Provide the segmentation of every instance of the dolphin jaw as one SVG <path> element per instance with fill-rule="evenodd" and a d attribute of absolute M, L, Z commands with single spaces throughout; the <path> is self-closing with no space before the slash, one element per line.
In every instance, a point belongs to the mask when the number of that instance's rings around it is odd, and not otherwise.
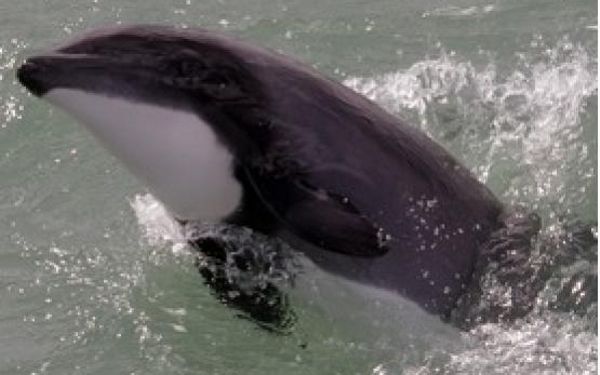
<path fill-rule="evenodd" d="M 74 89 L 54 88 L 43 94 L 43 98 L 69 113 L 87 129 L 137 177 L 145 184 L 148 188 L 169 210 L 178 220 L 217 222 L 232 214 L 241 203 L 242 187 L 233 175 L 233 155 L 220 142 L 210 124 L 191 111 L 166 107 Z"/>

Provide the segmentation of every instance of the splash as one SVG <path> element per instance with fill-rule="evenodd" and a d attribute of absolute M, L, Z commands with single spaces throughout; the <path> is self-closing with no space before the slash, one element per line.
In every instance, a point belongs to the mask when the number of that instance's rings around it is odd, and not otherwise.
<path fill-rule="evenodd" d="M 7 81 L 6 73 L 11 73 L 16 66 L 19 54 L 28 47 L 27 43 L 13 37 L 10 41 L 0 42 L 0 85 L 12 85 L 16 87 L 18 83 L 13 79 Z M 3 90 L 0 92 L 7 92 L 4 96 L 0 94 L 0 128 L 5 128 L 13 121 L 21 119 L 24 108 L 21 102 L 21 98 L 17 96 L 9 94 L 12 90 Z"/>
<path fill-rule="evenodd" d="M 577 45 L 564 38 L 552 47 L 545 45 L 541 38 L 535 38 L 531 45 L 536 49 L 533 53 L 520 53 L 515 56 L 515 70 L 503 73 L 492 61 L 482 68 L 443 50 L 437 58 L 419 61 L 404 71 L 394 72 L 371 78 L 349 78 L 345 84 L 375 101 L 394 114 L 408 116 L 424 131 L 456 152 L 483 182 L 487 182 L 512 204 L 526 203 L 536 209 L 545 204 L 558 205 L 566 211 L 580 203 L 584 194 L 595 182 L 595 161 L 589 157 L 589 143 L 582 139 L 585 129 L 580 123 L 581 114 L 589 98 L 597 93 L 597 63 L 581 45 Z M 504 175 L 511 183 L 507 186 L 493 186 L 492 175 Z M 486 56 L 487 52 L 481 51 L 480 56 Z"/>
<path fill-rule="evenodd" d="M 171 246 L 172 253 L 180 253 L 185 247 L 189 238 L 186 234 L 184 228 L 170 215 L 165 207 L 149 193 L 137 195 L 129 202 L 136 216 L 145 239 L 149 245 L 156 247 Z"/>
<path fill-rule="evenodd" d="M 597 292 L 593 285 L 597 279 L 596 227 L 572 221 L 573 208 L 584 205 L 596 183 L 596 158 L 590 148 L 595 146 L 595 139 L 585 138 L 590 124 L 583 121 L 582 116 L 591 98 L 597 95 L 597 61 L 584 47 L 564 38 L 549 46 L 539 37 L 535 37 L 525 53 L 516 53 L 511 71 L 498 67 L 489 53 L 481 51 L 479 57 L 484 57 L 488 62 L 480 66 L 451 52 L 441 51 L 438 57 L 419 61 L 405 70 L 364 78 L 357 77 L 348 79 L 345 84 L 375 101 L 394 114 L 404 117 L 454 152 L 509 205 L 519 205 L 538 212 L 542 216 L 544 225 L 532 255 L 532 262 L 548 261 L 549 251 L 558 263 L 538 299 L 533 313 L 523 320 L 509 325 L 499 324 L 485 324 L 464 335 L 467 348 L 452 354 L 447 364 L 429 363 L 402 371 L 417 374 L 450 373 L 512 373 L 519 372 L 581 374 L 594 372 L 597 365 L 597 333 L 595 327 L 597 312 Z M 381 365 L 372 370 L 374 374 L 394 373 L 399 370 Z M 579 249 L 578 237 L 586 238 L 589 245 Z M 562 255 L 570 258 L 568 266 L 560 265 Z M 488 292 L 501 293 L 503 288 L 491 286 Z"/>
<path fill-rule="evenodd" d="M 246 290 L 263 287 L 269 282 L 288 283 L 293 279 L 297 265 L 291 254 L 289 247 L 277 240 L 268 238 L 247 228 L 222 224 L 190 223 L 183 226 L 174 219 L 163 205 L 150 194 L 137 194 L 130 202 L 144 235 L 144 239 L 153 247 L 161 248 L 170 247 L 173 254 L 188 254 L 187 244 L 191 241 L 195 241 L 205 238 L 218 238 L 225 247 L 226 263 L 226 269 L 228 280 Z M 236 265 L 241 257 L 245 260 L 247 268 L 243 271 Z M 196 254 L 202 259 L 202 253 Z"/>
<path fill-rule="evenodd" d="M 471 332 L 469 348 L 458 355 L 452 356 L 451 363 L 447 365 L 447 371 L 457 373 L 488 373 L 507 374 L 511 373 L 580 374 L 590 374 L 595 373 L 597 364 L 597 336 L 589 330 L 585 323 L 565 315 L 546 314 L 535 319 L 521 321 L 514 325 L 503 330 L 499 330 L 497 326 L 490 324 L 480 326 Z M 571 324 L 564 324 L 564 320 L 571 321 Z"/>

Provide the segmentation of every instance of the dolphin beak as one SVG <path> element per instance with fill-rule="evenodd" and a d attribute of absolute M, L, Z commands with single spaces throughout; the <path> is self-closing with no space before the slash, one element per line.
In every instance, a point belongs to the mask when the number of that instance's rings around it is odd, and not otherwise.
<path fill-rule="evenodd" d="M 21 84 L 27 88 L 31 93 L 39 97 L 43 96 L 48 90 L 48 89 L 44 83 L 44 77 L 48 71 L 48 66 L 44 62 L 42 57 L 33 57 L 28 59 L 17 69 L 16 74 L 17 78 Z"/>
<path fill-rule="evenodd" d="M 44 96 L 50 90 L 67 85 L 71 82 L 78 69 L 94 66 L 95 57 L 87 55 L 76 55 L 53 52 L 48 53 L 27 58 L 20 67 L 16 70 L 16 76 L 20 83 L 28 89 L 34 95 L 40 97 Z"/>

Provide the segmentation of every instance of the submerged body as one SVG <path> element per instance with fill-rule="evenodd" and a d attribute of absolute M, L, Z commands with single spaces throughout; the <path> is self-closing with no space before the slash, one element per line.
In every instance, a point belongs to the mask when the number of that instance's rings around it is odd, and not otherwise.
<path fill-rule="evenodd" d="M 156 26 L 137 26 L 100 30 L 86 35 L 47 55 L 30 58 L 18 71 L 19 80 L 38 96 L 45 97 L 76 116 L 149 187 L 180 221 L 222 221 L 286 239 L 322 268 L 342 276 L 404 295 L 431 312 L 447 317 L 471 280 L 481 247 L 501 225 L 502 206 L 496 198 L 445 150 L 415 129 L 348 88 L 285 56 L 210 31 Z M 204 276 L 219 288 L 214 275 L 205 272 Z M 210 243 L 202 250 L 211 256 Z"/>

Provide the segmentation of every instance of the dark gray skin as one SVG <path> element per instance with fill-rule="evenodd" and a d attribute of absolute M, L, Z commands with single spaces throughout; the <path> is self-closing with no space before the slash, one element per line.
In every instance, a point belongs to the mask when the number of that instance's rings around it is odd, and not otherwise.
<path fill-rule="evenodd" d="M 210 123 L 224 144 L 235 156 L 235 175 L 244 187 L 244 202 L 226 221 L 289 240 L 322 268 L 347 278 L 396 292 L 416 302 L 429 312 L 448 318 L 471 281 L 480 251 L 493 232 L 502 227 L 502 206 L 492 193 L 446 151 L 422 133 L 341 84 L 290 58 L 211 31 L 160 26 L 136 26 L 106 29 L 87 34 L 50 54 L 28 59 L 18 71 L 18 78 L 31 92 L 39 96 L 56 87 L 73 88 L 178 108 L 196 113 Z"/>

